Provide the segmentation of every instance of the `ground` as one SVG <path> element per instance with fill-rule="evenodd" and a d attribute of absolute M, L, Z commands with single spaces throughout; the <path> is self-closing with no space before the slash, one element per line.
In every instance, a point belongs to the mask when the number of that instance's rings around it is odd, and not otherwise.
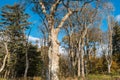
<path fill-rule="evenodd" d="M 86 76 L 86 79 L 84 80 L 120 80 L 120 75 L 105 75 L 97 74 L 94 74 Z M 77 77 L 73 78 L 72 77 L 68 77 L 66 78 L 62 78 L 59 80 L 78 80 L 78 79 Z M 33 78 L 29 78 L 26 80 L 45 80 L 40 78 L 41 77 L 35 77 Z M 17 79 L 19 78 L 13 79 L 8 79 L 0 78 L 0 80 L 24 80 L 24 78 L 21 78 Z M 79 80 L 83 80 L 81 79 L 79 79 Z"/>

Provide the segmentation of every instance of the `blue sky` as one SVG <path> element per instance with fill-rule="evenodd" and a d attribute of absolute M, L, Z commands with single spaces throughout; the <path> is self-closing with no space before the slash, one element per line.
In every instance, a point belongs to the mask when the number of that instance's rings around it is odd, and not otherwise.
<path fill-rule="evenodd" d="M 120 21 L 120 0 L 108 0 L 113 4 L 114 8 L 114 12 L 112 13 L 116 20 L 119 21 Z M 107 21 L 105 20 L 103 20 L 101 27 L 102 30 L 105 31 L 107 30 Z"/>
<path fill-rule="evenodd" d="M 40 38 L 40 34 L 38 26 L 39 26 L 40 22 L 39 16 L 35 13 L 30 10 L 30 7 L 27 7 L 29 8 L 25 11 L 30 14 L 31 17 L 30 17 L 29 21 L 33 23 L 31 26 L 32 28 L 31 35 L 30 33 L 32 40 L 34 40 L 37 38 Z M 113 14 L 116 19 L 120 21 L 120 0 L 109 0 L 113 3 L 115 10 Z M 12 5 L 16 2 L 18 1 L 16 0 L 0 0 L 0 8 L 5 5 L 8 4 Z M 103 19 L 101 29 L 104 31 L 108 30 L 107 29 L 106 25 L 107 27 L 107 23 L 105 19 L 104 21 Z M 59 35 L 58 37 L 61 42 L 62 37 L 63 33 L 62 35 Z M 28 33 L 28 31 L 25 32 Z"/>

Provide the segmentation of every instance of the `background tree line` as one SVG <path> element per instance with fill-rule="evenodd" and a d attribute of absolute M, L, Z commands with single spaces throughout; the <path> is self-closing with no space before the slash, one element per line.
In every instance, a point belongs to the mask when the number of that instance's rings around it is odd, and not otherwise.
<path fill-rule="evenodd" d="M 104 74 L 111 73 L 120 74 L 120 58 L 119 60 L 120 54 L 120 25 L 118 21 L 117 23 L 112 15 L 114 9 L 111 3 L 109 5 L 109 1 L 89 0 L 84 1 L 79 1 L 49 0 L 25 0 L 26 5 L 16 4 L 12 5 L 6 5 L 1 9 L 0 18 L 0 73 L 1 77 L 8 78 L 25 77 L 23 78 L 30 77 L 39 76 L 46 80 L 61 80 L 64 76 L 64 78 L 71 77 L 76 77 L 84 79 L 87 75 L 92 74 Z M 44 44 L 40 47 L 29 42 L 29 38 L 31 30 L 32 23 L 28 20 L 30 16 L 28 13 L 25 13 L 26 6 L 28 4 L 32 4 L 32 11 L 36 12 L 39 16 L 41 20 L 39 30 L 40 28 L 40 34 L 44 35 L 43 36 Z M 106 19 L 108 24 L 109 25 L 105 26 L 109 28 L 106 32 L 102 31 L 100 27 L 103 19 Z M 67 53 L 67 55 L 59 53 L 59 46 L 63 46 Z M 60 33 L 64 33 L 63 39 L 59 43 L 58 37 Z M 26 30 L 30 30 L 27 36 L 25 33 Z"/>

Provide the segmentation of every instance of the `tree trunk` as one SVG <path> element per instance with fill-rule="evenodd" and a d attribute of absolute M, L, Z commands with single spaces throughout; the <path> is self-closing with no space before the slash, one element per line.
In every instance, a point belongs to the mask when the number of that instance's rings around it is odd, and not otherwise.
<path fill-rule="evenodd" d="M 54 51 L 52 54 L 52 59 L 51 72 L 51 80 L 59 80 L 58 74 L 59 72 L 59 57 Z M 55 48 L 54 47 L 54 49 L 55 49 Z"/>
<path fill-rule="evenodd" d="M 85 77 L 84 62 L 84 47 L 85 43 L 84 39 L 87 33 L 87 29 L 88 29 L 85 23 L 85 28 L 84 28 L 82 33 L 81 34 L 81 42 L 80 47 L 81 51 L 80 56 L 81 54 L 81 74 L 83 80 Z"/>
<path fill-rule="evenodd" d="M 4 43 L 6 52 L 6 54 L 4 58 L 3 63 L 0 69 L 0 72 L 2 72 L 6 64 L 6 61 L 9 54 L 7 45 L 8 44 Z"/>
<path fill-rule="evenodd" d="M 47 69 L 46 67 L 46 80 L 50 80 L 49 71 L 48 67 Z"/>
<path fill-rule="evenodd" d="M 70 48 L 69 53 L 69 67 L 68 65 L 69 69 L 70 76 L 72 76 L 72 57 L 71 56 L 72 52 Z"/>
<path fill-rule="evenodd" d="M 29 66 L 28 53 L 27 48 L 26 50 L 26 56 L 25 54 L 26 60 L 26 65 L 24 74 L 24 78 L 28 77 L 27 76 Z"/>
<path fill-rule="evenodd" d="M 80 57 L 78 57 L 78 78 L 80 78 Z"/>
<path fill-rule="evenodd" d="M 111 73 L 111 64 L 108 64 L 108 73 Z"/>
<path fill-rule="evenodd" d="M 85 77 L 84 66 L 84 51 L 82 49 L 81 54 L 81 75 L 83 79 Z"/>
<path fill-rule="evenodd" d="M 5 79 L 7 75 L 7 70 L 5 70 L 4 77 Z"/>
<path fill-rule="evenodd" d="M 29 45 L 28 44 L 28 40 L 31 32 L 31 28 L 28 34 L 28 37 L 26 43 L 26 47 L 25 51 L 26 55 L 25 53 L 26 64 L 24 65 L 26 65 L 24 74 L 24 78 L 28 77 L 27 76 L 28 71 L 29 67 L 29 63 L 28 54 Z"/>
<path fill-rule="evenodd" d="M 52 50 L 50 45 L 48 52 L 49 63 L 48 68 L 49 72 L 48 76 L 48 80 L 51 80 L 51 71 L 52 59 L 51 61 L 52 57 Z"/>
<path fill-rule="evenodd" d="M 51 47 L 48 49 L 50 49 L 49 52 L 50 50 L 49 57 L 49 67 L 50 71 L 49 69 L 50 73 L 50 80 L 59 80 L 59 74 L 58 76 L 59 70 L 59 45 L 57 39 L 58 32 L 54 31 L 56 30 L 54 28 L 51 32 Z"/>
<path fill-rule="evenodd" d="M 113 31 L 113 24 L 115 23 L 112 23 L 112 17 L 108 15 L 108 41 L 109 39 L 108 46 L 108 53 L 107 57 L 108 67 L 108 73 L 110 73 L 110 69 L 112 64 L 112 54 L 113 50 L 112 47 L 113 47 L 112 43 L 113 39 L 112 41 Z"/>
<path fill-rule="evenodd" d="M 108 73 L 111 73 L 111 68 L 112 62 L 111 58 L 109 61 L 109 59 L 107 60 L 108 66 L 107 64 L 108 69 Z"/>

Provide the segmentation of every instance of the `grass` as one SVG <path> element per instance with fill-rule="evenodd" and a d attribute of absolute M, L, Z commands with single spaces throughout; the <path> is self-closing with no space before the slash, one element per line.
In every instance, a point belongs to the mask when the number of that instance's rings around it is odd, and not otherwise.
<path fill-rule="evenodd" d="M 84 80 L 120 80 L 120 75 L 110 75 L 96 74 L 90 74 L 89 76 L 88 74 Z M 22 78 L 10 79 L 8 79 L 0 78 L 0 80 L 44 80 L 39 77 L 35 77 L 31 78 L 30 77 L 26 79 Z M 73 77 L 68 77 L 66 78 L 62 78 L 59 80 L 83 80 L 81 79 L 76 78 L 78 77 L 72 78 Z"/>
<path fill-rule="evenodd" d="M 120 80 L 120 76 L 116 75 L 107 75 L 95 74 L 97 75 L 94 74 L 92 75 L 88 75 L 86 78 L 86 80 Z"/>
<path fill-rule="evenodd" d="M 0 80 L 6 80 L 8 79 L 0 78 Z"/>
<path fill-rule="evenodd" d="M 89 76 L 88 74 L 84 80 L 116 80 L 120 80 L 120 76 L 118 75 L 109 75 L 97 74 L 90 74 Z M 82 78 L 78 79 L 76 76 L 76 78 L 68 77 L 67 78 L 63 78 L 59 80 L 83 80 Z"/>
<path fill-rule="evenodd" d="M 112 80 L 112 77 L 109 75 L 88 75 L 87 78 L 87 80 Z"/>

